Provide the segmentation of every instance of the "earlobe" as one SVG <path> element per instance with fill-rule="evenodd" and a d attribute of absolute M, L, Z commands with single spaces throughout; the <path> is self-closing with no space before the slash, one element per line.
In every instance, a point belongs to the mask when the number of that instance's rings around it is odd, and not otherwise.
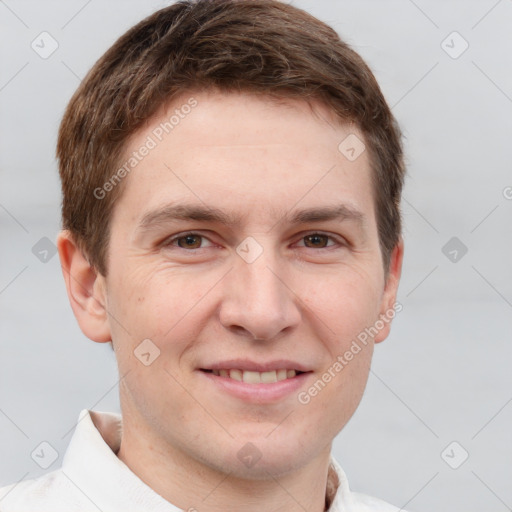
<path fill-rule="evenodd" d="M 375 337 L 373 342 L 378 343 L 386 339 L 390 331 L 392 320 L 401 309 L 396 302 L 397 293 L 400 280 L 403 260 L 404 246 L 402 236 L 393 250 L 391 256 L 388 274 L 381 303 L 379 318 L 384 325 Z"/>
<path fill-rule="evenodd" d="M 69 231 L 65 230 L 58 235 L 57 244 L 63 275 L 65 281 L 68 297 L 75 316 L 83 333 L 92 340 L 98 342 L 106 342 L 111 341 L 111 337 L 106 306 L 106 295 L 105 278 L 91 266 L 78 247 Z"/>

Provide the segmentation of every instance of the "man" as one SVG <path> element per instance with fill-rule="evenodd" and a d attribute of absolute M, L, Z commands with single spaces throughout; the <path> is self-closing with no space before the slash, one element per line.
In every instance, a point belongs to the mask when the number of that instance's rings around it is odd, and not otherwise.
<path fill-rule="evenodd" d="M 403 253 L 399 205 L 404 173 L 399 130 L 371 72 L 361 59 L 327 26 L 297 8 L 272 0 L 182 0 L 154 14 L 123 35 L 95 65 L 74 95 L 62 120 L 57 150 L 63 193 L 63 229 L 57 243 L 70 303 L 84 335 L 99 343 L 111 342 L 119 366 L 122 416 L 83 410 L 61 468 L 38 479 L 6 488 L 0 491 L 1 511 L 226 511 L 397 511 L 391 504 L 350 491 L 344 471 L 330 455 L 332 442 L 357 408 L 366 384 L 374 345 L 387 337 L 394 314 Z"/>

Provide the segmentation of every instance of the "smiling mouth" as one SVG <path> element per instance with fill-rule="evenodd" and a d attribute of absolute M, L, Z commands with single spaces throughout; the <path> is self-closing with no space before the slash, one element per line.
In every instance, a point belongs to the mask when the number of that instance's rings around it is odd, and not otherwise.
<path fill-rule="evenodd" d="M 268 384 L 282 381 L 293 378 L 305 372 L 292 369 L 284 369 L 286 368 L 272 371 L 259 372 L 236 369 L 228 369 L 212 370 L 202 369 L 200 370 L 206 373 L 210 373 L 216 376 L 230 379 L 249 384 Z"/>

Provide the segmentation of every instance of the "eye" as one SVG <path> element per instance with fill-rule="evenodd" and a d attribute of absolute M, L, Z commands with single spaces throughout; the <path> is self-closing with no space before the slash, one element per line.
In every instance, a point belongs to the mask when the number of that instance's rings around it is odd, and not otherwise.
<path fill-rule="evenodd" d="M 197 233 L 193 232 L 179 234 L 168 239 L 163 243 L 163 246 L 168 247 L 176 247 L 188 250 L 199 249 L 205 248 L 202 244 L 203 241 L 207 241 L 209 242 L 207 238 Z"/>
<path fill-rule="evenodd" d="M 192 251 L 213 246 L 212 242 L 203 235 L 195 232 L 188 232 L 171 236 L 162 243 L 162 246 L 170 249 L 177 248 Z M 327 249 L 346 245 L 342 239 L 325 233 L 314 232 L 305 235 L 298 241 L 304 244 L 300 246 L 312 249 Z"/>
<path fill-rule="evenodd" d="M 314 248 L 321 249 L 338 245 L 344 245 L 341 240 L 336 237 L 323 233 L 311 233 L 302 237 L 301 241 L 304 241 L 304 246 L 308 248 Z M 333 241 L 334 243 L 329 244 L 329 241 Z"/>

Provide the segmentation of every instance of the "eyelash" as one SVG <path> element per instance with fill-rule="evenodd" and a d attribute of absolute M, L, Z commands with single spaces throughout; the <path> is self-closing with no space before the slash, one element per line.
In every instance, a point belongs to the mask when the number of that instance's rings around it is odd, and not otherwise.
<path fill-rule="evenodd" d="M 208 240 L 212 243 L 206 236 L 200 233 L 191 231 L 192 232 L 187 232 L 181 233 L 166 239 L 161 245 L 166 248 L 172 247 L 173 248 L 181 249 L 188 252 L 196 252 L 200 250 L 205 248 L 188 249 L 176 246 L 173 246 L 173 243 L 179 240 L 188 236 L 193 236 L 202 238 Z M 301 238 L 301 240 L 309 236 L 319 235 L 326 237 L 331 240 L 335 242 L 338 246 L 342 247 L 346 247 L 347 243 L 340 238 L 326 233 L 314 231 L 304 234 Z M 334 244 L 330 246 L 322 247 L 318 248 L 310 247 L 305 247 L 303 248 L 316 250 L 323 249 L 331 249 L 335 247 Z"/>

